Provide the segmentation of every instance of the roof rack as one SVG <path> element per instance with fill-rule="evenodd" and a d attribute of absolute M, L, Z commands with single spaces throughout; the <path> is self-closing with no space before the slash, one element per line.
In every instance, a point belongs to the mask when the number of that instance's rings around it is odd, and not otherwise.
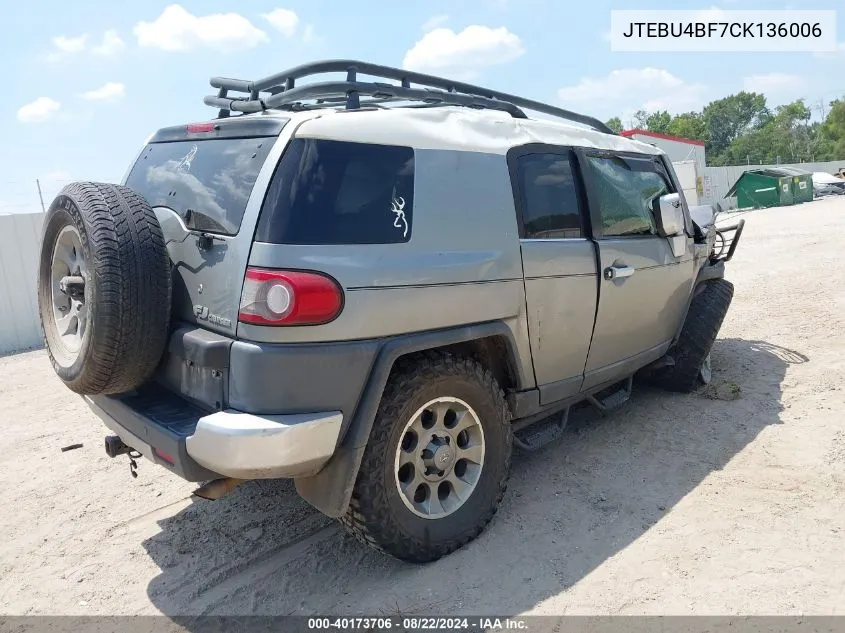
<path fill-rule="evenodd" d="M 532 110 L 584 125 L 604 133 L 616 134 L 598 119 L 547 104 L 461 82 L 387 66 L 352 60 L 326 60 L 303 65 L 254 81 L 214 77 L 210 81 L 211 86 L 218 89 L 218 95 L 204 97 L 205 104 L 219 109 L 219 118 L 224 118 L 235 112 L 246 114 L 272 109 L 304 110 L 345 103 L 346 108 L 351 110 L 377 106 L 393 101 L 415 101 L 427 106 L 454 105 L 480 109 L 490 109 L 508 112 L 515 118 L 528 118 L 521 108 Z M 324 73 L 346 73 L 346 81 L 325 81 L 297 85 L 297 80 Z M 358 74 L 400 82 L 396 84 L 358 80 Z M 230 95 L 233 91 L 247 96 Z M 362 101 L 361 96 L 371 97 Z"/>

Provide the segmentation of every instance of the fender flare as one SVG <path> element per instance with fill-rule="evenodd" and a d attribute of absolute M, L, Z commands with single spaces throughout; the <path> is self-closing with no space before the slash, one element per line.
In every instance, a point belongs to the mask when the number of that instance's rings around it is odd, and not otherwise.
<path fill-rule="evenodd" d="M 703 288 L 705 283 L 711 280 L 724 278 L 725 274 L 725 260 L 720 260 L 714 263 L 706 262 L 698 272 L 689 296 L 687 300 L 683 315 L 683 319 L 681 319 L 674 336 L 672 340 L 672 347 L 676 344 L 679 338 L 688 314 L 693 299 Z"/>
<path fill-rule="evenodd" d="M 519 365 L 516 361 L 516 345 L 511 331 L 503 321 L 495 321 L 440 330 L 398 336 L 386 339 L 380 348 L 350 423 L 333 456 L 322 470 L 314 476 L 295 479 L 296 491 L 308 502 L 329 517 L 338 518 L 346 512 L 357 477 L 360 465 L 383 393 L 395 362 L 402 356 L 431 349 L 492 337 L 504 337 L 507 344 L 510 365 L 519 375 Z M 525 376 L 516 375 L 517 383 L 524 384 Z"/>

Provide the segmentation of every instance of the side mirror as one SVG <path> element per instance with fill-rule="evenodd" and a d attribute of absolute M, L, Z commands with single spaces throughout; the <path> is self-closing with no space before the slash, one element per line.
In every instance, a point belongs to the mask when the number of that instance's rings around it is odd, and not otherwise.
<path fill-rule="evenodd" d="M 685 222 L 679 194 L 674 193 L 661 196 L 657 202 L 656 216 L 658 227 L 658 231 L 662 237 L 671 237 L 683 233 Z"/>

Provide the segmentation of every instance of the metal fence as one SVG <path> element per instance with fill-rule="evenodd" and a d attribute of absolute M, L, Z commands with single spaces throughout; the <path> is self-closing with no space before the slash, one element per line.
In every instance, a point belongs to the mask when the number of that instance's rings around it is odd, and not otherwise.
<path fill-rule="evenodd" d="M 836 173 L 840 168 L 845 168 L 845 160 L 811 163 L 768 165 L 728 166 L 720 167 L 705 167 L 702 176 L 703 193 L 700 199 L 700 204 L 709 204 L 718 203 L 725 208 L 731 208 L 736 206 L 735 198 L 725 199 L 725 195 L 744 172 L 751 170 L 769 167 L 790 167 L 810 172 Z"/>
<path fill-rule="evenodd" d="M 44 213 L 21 213 L 0 216 L 0 355 L 42 345 L 36 295 L 36 279 L 42 226 Z"/>

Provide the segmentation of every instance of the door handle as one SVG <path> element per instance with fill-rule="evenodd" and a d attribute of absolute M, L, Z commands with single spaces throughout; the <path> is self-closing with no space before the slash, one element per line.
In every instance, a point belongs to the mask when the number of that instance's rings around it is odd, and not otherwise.
<path fill-rule="evenodd" d="M 604 279 L 609 280 L 622 279 L 630 277 L 635 273 L 635 268 L 627 266 L 611 266 L 604 269 Z"/>

